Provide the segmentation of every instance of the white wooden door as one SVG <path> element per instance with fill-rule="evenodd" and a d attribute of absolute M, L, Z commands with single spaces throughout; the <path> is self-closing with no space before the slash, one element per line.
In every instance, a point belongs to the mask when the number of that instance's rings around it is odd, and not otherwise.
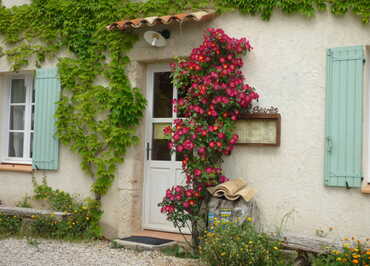
<path fill-rule="evenodd" d="M 181 158 L 174 153 L 171 154 L 168 148 L 168 140 L 164 137 L 163 128 L 172 124 L 177 114 L 173 110 L 172 100 L 177 98 L 177 90 L 172 86 L 168 64 L 154 64 L 148 66 L 147 75 L 147 97 L 148 103 L 146 116 L 145 157 L 144 194 L 143 223 L 143 228 L 148 229 L 175 232 L 179 232 L 173 226 L 171 222 L 167 221 L 165 215 L 160 212 L 160 208 L 157 204 L 162 201 L 165 194 L 166 189 L 178 184 L 183 184 L 185 180 L 181 165 Z"/>

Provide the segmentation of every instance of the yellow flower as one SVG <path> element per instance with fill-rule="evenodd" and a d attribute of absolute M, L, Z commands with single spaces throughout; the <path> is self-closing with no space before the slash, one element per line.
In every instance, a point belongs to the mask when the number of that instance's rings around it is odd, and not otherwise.
<path fill-rule="evenodd" d="M 225 256 L 226 254 L 227 253 L 223 252 L 222 251 L 221 256 Z"/>
<path fill-rule="evenodd" d="M 343 258 L 339 257 L 335 260 L 337 261 L 341 261 L 342 259 Z"/>
<path fill-rule="evenodd" d="M 358 264 L 360 262 L 356 259 L 355 259 L 351 261 L 355 264 Z"/>
<path fill-rule="evenodd" d="M 370 255 L 370 251 L 368 251 L 367 250 L 366 255 Z"/>
<path fill-rule="evenodd" d="M 278 247 L 274 246 L 273 248 L 274 250 L 278 250 Z"/>
<path fill-rule="evenodd" d="M 353 254 L 352 257 L 355 258 L 355 259 L 361 257 L 359 255 L 355 254 Z"/>
<path fill-rule="evenodd" d="M 247 219 L 248 222 L 252 222 L 253 220 L 253 218 L 249 217 Z"/>

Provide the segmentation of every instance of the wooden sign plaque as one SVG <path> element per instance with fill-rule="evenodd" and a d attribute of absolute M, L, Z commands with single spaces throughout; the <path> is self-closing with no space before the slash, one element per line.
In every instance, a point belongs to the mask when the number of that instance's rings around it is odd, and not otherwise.
<path fill-rule="evenodd" d="M 239 135 L 239 139 L 237 144 L 251 145 L 260 146 L 280 146 L 281 120 L 280 114 L 276 113 L 253 113 L 247 114 L 241 116 L 236 125 L 235 133 Z"/>

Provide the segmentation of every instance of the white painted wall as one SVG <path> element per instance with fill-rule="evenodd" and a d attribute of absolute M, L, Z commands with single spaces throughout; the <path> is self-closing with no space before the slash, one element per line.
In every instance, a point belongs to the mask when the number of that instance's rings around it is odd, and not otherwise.
<path fill-rule="evenodd" d="M 299 16 L 287 16 L 276 12 L 268 23 L 257 17 L 242 16 L 236 13 L 222 15 L 208 24 L 185 23 L 182 27 L 175 25 L 158 28 L 171 28 L 172 36 L 166 48 L 151 48 L 142 39 L 143 31 L 139 31 L 141 39 L 129 53 L 132 63 L 128 73 L 134 85 L 145 89 L 145 76 L 146 64 L 163 60 L 169 60 L 174 56 L 189 54 L 192 49 L 201 43 L 203 30 L 209 26 L 222 28 L 232 36 L 249 38 L 255 49 L 245 59 L 244 73 L 249 84 L 255 86 L 261 97 L 260 106 L 277 106 L 282 116 L 282 136 L 280 148 L 238 146 L 230 157 L 226 158 L 224 166 L 228 177 L 243 177 L 258 190 L 256 198 L 262 212 L 262 221 L 268 230 L 273 231 L 280 223 L 284 215 L 291 213 L 286 229 L 290 233 L 314 237 L 316 229 L 327 229 L 334 226 L 334 231 L 327 236 L 334 238 L 347 236 L 370 237 L 370 197 L 360 193 L 359 189 L 330 188 L 323 185 L 325 89 L 325 52 L 327 48 L 349 45 L 363 45 L 370 44 L 370 26 L 361 24 L 358 18 L 348 15 L 338 18 L 326 13 L 318 14 L 310 20 Z M 141 196 L 143 177 L 144 144 L 141 143 L 129 151 L 124 164 L 118 169 L 118 178 L 115 182 L 109 195 L 103 199 L 104 216 L 103 223 L 107 236 L 124 235 L 140 229 L 141 209 Z M 61 147 L 61 169 L 57 172 L 47 172 L 48 181 L 52 186 L 85 196 L 91 195 L 89 191 L 90 179 L 80 170 L 78 157 L 66 148 Z M 0 200 L 12 204 L 21 199 L 25 193 L 31 194 L 31 174 L 0 172 Z M 0 58 L 0 72 L 9 71 L 7 62 Z M 141 125 L 137 133 L 143 138 L 144 125 Z M 2 3 L 14 3 L 9 0 Z"/>

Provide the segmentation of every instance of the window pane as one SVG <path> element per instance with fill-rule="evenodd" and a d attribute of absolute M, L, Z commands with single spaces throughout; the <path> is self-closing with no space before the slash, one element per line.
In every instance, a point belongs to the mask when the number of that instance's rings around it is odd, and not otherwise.
<path fill-rule="evenodd" d="M 25 103 L 26 97 L 26 90 L 24 82 L 24 79 L 13 79 L 11 83 L 11 103 Z"/>
<path fill-rule="evenodd" d="M 31 130 L 34 130 L 34 119 L 35 107 L 36 106 L 32 105 L 31 120 Z"/>
<path fill-rule="evenodd" d="M 33 133 L 31 133 L 30 140 L 30 158 L 32 158 L 32 157 L 33 151 L 32 153 L 33 149 Z"/>
<path fill-rule="evenodd" d="M 9 139 L 9 149 L 8 156 L 11 157 L 23 157 L 23 147 L 24 133 L 14 132 L 10 132 Z"/>
<path fill-rule="evenodd" d="M 170 72 L 159 72 L 154 74 L 154 88 L 153 111 L 153 118 L 168 118 L 172 117 L 172 107 L 173 93 L 173 89 L 170 76 Z"/>
<path fill-rule="evenodd" d="M 24 120 L 25 112 L 25 106 L 11 106 L 10 113 L 10 126 L 9 124 L 10 130 L 24 130 L 24 126 L 25 122 Z"/>
<path fill-rule="evenodd" d="M 33 87 L 32 92 L 32 103 L 35 103 L 35 90 Z"/>

